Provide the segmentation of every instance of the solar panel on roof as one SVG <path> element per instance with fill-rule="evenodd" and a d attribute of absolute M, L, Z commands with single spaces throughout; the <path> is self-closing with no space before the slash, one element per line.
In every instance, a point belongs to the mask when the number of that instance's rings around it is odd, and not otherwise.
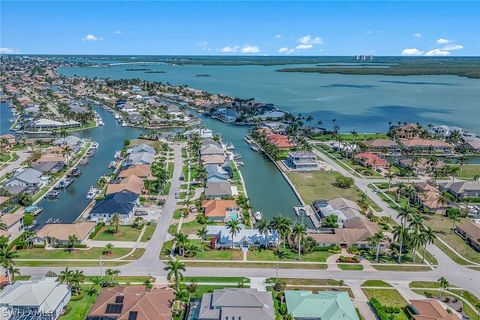
<path fill-rule="evenodd" d="M 129 313 L 128 320 L 136 320 L 137 318 L 138 312 L 136 311 L 130 311 Z"/>
<path fill-rule="evenodd" d="M 122 304 L 124 301 L 124 296 L 117 296 L 115 302 L 116 303 Z"/>
<path fill-rule="evenodd" d="M 123 304 L 107 304 L 107 307 L 105 313 L 110 314 L 119 314 L 121 313 L 123 308 Z"/>

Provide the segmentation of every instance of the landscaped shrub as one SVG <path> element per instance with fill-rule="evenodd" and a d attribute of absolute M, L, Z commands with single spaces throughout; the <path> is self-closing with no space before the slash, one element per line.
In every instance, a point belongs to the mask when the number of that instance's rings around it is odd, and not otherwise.
<path fill-rule="evenodd" d="M 91 234 L 89 235 L 89 239 L 91 239 L 95 238 L 95 237 L 101 229 L 101 228 L 105 226 L 105 223 L 101 222 L 102 223 L 98 223 L 95 227 Z"/>
<path fill-rule="evenodd" d="M 402 310 L 398 307 L 385 306 L 380 303 L 376 298 L 371 298 L 369 302 L 372 307 L 380 320 L 389 320 L 396 319 L 396 316 L 402 312 Z"/>

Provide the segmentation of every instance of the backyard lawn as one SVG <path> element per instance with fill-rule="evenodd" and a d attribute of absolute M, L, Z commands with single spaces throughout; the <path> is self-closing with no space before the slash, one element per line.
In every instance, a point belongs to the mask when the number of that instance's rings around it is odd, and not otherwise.
<path fill-rule="evenodd" d="M 136 241 L 141 233 L 141 229 L 138 229 L 128 225 L 119 227 L 119 232 L 115 234 L 115 226 L 108 226 L 102 227 L 98 233 L 94 236 L 93 240 L 104 241 Z"/>
<path fill-rule="evenodd" d="M 368 299 L 375 298 L 382 304 L 388 306 L 400 307 L 401 308 L 405 307 L 409 304 L 405 300 L 396 289 L 376 289 L 362 288 L 363 292 L 364 292 Z"/>
<path fill-rule="evenodd" d="M 83 320 L 86 316 L 89 310 L 94 303 L 98 295 L 89 295 L 85 292 L 90 286 L 81 286 L 83 291 L 81 295 L 76 297 L 72 297 L 72 298 L 67 305 L 66 313 L 59 318 L 59 320 Z"/>

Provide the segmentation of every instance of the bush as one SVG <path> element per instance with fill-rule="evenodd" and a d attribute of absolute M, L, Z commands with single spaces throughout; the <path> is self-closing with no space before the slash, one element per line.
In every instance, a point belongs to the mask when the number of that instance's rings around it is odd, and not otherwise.
<path fill-rule="evenodd" d="M 384 306 L 375 298 L 371 298 L 369 302 L 372 307 L 380 320 L 391 320 L 396 318 L 396 315 L 401 313 L 402 312 L 400 308 L 398 307 Z"/>
<path fill-rule="evenodd" d="M 354 183 L 354 179 L 350 177 L 346 177 L 342 175 L 337 175 L 336 179 L 336 186 L 346 189 L 351 187 Z"/>
<path fill-rule="evenodd" d="M 95 227 L 93 231 L 89 236 L 89 240 L 90 239 L 96 238 L 95 237 L 101 229 L 101 228 L 105 226 L 105 223 L 101 222 L 102 223 L 98 223 Z"/>

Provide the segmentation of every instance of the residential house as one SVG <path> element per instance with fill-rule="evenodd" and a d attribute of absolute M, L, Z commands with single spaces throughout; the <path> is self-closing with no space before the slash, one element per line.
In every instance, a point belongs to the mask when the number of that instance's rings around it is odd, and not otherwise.
<path fill-rule="evenodd" d="M 312 207 L 318 219 L 322 220 L 331 215 L 336 215 L 338 218 L 338 224 L 341 225 L 349 219 L 363 216 L 361 213 L 361 208 L 354 202 L 350 200 L 343 198 L 338 198 L 330 200 L 316 200 L 312 203 Z"/>
<path fill-rule="evenodd" d="M 5 287 L 0 293 L 0 308 L 3 312 L 2 316 L 9 315 L 4 319 L 13 320 L 35 319 L 50 320 L 56 320 L 62 313 L 71 297 L 71 293 L 68 285 L 57 282 L 55 278 L 46 278 L 48 279 L 33 281 L 18 281 Z"/>
<path fill-rule="evenodd" d="M 205 215 L 208 219 L 210 221 L 220 222 L 224 222 L 230 220 L 238 220 L 241 216 L 241 208 L 237 204 L 235 200 L 204 200 L 202 203 L 202 209 Z"/>
<path fill-rule="evenodd" d="M 224 156 L 224 151 L 222 147 L 216 143 L 203 143 L 200 149 L 200 152 L 201 156 L 214 155 L 219 155 Z"/>
<path fill-rule="evenodd" d="M 467 137 L 469 138 L 464 138 L 464 143 L 463 145 L 468 149 L 474 152 L 479 152 L 480 150 L 480 138 L 476 137 Z"/>
<path fill-rule="evenodd" d="M 338 246 L 346 248 L 350 247 L 354 245 L 360 248 L 370 248 L 368 239 L 380 231 L 380 227 L 377 224 L 362 217 L 354 217 L 344 222 L 343 228 L 335 228 L 327 230 L 322 230 L 315 232 L 308 233 L 308 235 L 316 241 L 318 245 L 323 247 Z M 387 246 L 387 242 L 385 241 L 380 244 L 380 250 L 385 250 Z"/>
<path fill-rule="evenodd" d="M 4 184 L 5 187 L 11 187 L 20 186 L 25 187 L 29 189 L 34 190 L 38 189 L 41 184 L 41 178 L 43 173 L 40 171 L 31 168 L 27 168 L 20 171 L 17 171 L 12 178 L 8 179 Z"/>
<path fill-rule="evenodd" d="M 125 190 L 127 190 L 139 195 L 141 194 L 144 187 L 144 183 L 143 179 L 133 175 L 123 179 L 118 183 L 112 184 L 108 184 L 106 192 L 106 196 L 107 195 L 119 192 Z"/>
<path fill-rule="evenodd" d="M 154 154 L 153 154 L 149 152 L 140 152 L 136 153 L 131 153 L 125 161 L 124 167 L 127 167 L 135 165 L 142 164 L 151 165 L 154 161 Z"/>
<path fill-rule="evenodd" d="M 233 189 L 233 188 L 229 182 L 208 182 L 206 183 L 205 192 L 205 197 L 208 199 L 216 199 L 226 197 L 230 197 L 236 194 L 235 193 Z"/>
<path fill-rule="evenodd" d="M 311 291 L 287 290 L 284 293 L 285 301 L 288 314 L 292 315 L 294 319 L 299 320 L 359 320 L 359 318 L 348 293 L 339 291 L 320 291 L 316 294 Z"/>
<path fill-rule="evenodd" d="M 462 128 L 453 126 L 441 125 L 437 125 L 439 126 L 433 126 L 429 128 L 428 133 L 432 135 L 439 136 L 443 138 L 448 138 L 453 132 L 457 132 L 461 134 L 463 132 Z"/>
<path fill-rule="evenodd" d="M 69 135 L 64 138 L 60 138 L 53 141 L 53 144 L 57 146 L 61 146 L 68 145 L 72 147 L 76 146 L 80 146 L 83 142 L 83 140 L 82 139 L 72 135 Z"/>
<path fill-rule="evenodd" d="M 34 169 L 39 171 L 43 173 L 56 173 L 62 171 L 65 167 L 66 166 L 65 159 L 63 156 L 62 156 L 50 154 L 46 155 L 42 155 L 31 167 Z"/>
<path fill-rule="evenodd" d="M 224 164 L 226 160 L 224 155 L 223 154 L 221 155 L 202 155 L 201 158 L 202 163 L 206 166 L 209 165 L 222 165 Z"/>
<path fill-rule="evenodd" d="M 270 292 L 261 292 L 251 288 L 226 288 L 214 290 L 213 293 L 205 293 L 202 297 L 199 309 L 196 315 L 192 315 L 192 319 L 205 320 L 242 320 L 252 319 L 259 320 L 275 320 L 275 311 L 272 296 Z"/>
<path fill-rule="evenodd" d="M 6 227 L 4 231 L 0 229 L 0 236 L 8 237 L 10 242 L 17 238 L 23 233 L 24 229 L 23 218 L 23 214 L 19 213 L 7 213 L 0 216 L 0 223 L 4 223 Z"/>
<path fill-rule="evenodd" d="M 128 221 L 137 208 L 139 201 L 139 195 L 133 192 L 126 190 L 124 190 L 119 192 L 106 195 L 104 199 L 96 202 L 89 214 L 89 220 L 94 221 L 104 221 L 108 222 L 114 214 L 118 213 L 123 221 Z"/>
<path fill-rule="evenodd" d="M 450 181 L 446 182 L 439 183 L 440 189 L 448 191 L 459 199 L 466 197 L 480 197 L 480 181 Z"/>
<path fill-rule="evenodd" d="M 174 290 L 170 288 L 161 288 L 155 287 L 151 289 L 146 289 L 145 286 L 140 286 L 118 286 L 110 288 L 104 288 L 98 296 L 94 304 L 90 309 L 85 320 L 115 319 L 120 320 L 169 320 L 173 319 L 173 305 L 175 298 Z"/>
<path fill-rule="evenodd" d="M 218 164 L 209 164 L 204 166 L 207 174 L 207 181 L 210 182 L 227 182 L 230 177 L 229 172 L 224 169 L 222 165 Z"/>
<path fill-rule="evenodd" d="M 309 151 L 293 151 L 289 153 L 288 158 L 284 162 L 287 166 L 289 168 L 296 171 L 310 171 L 318 169 L 318 164 L 316 160 L 316 157 L 314 153 Z"/>
<path fill-rule="evenodd" d="M 127 154 L 143 153 L 144 152 L 149 153 L 153 155 L 155 155 L 155 149 L 147 144 L 142 144 L 137 146 L 136 146 L 129 148 L 128 147 Z"/>
<path fill-rule="evenodd" d="M 419 137 L 424 133 L 424 129 L 419 125 L 414 123 L 408 123 L 410 124 L 406 124 L 392 127 L 390 131 L 390 135 L 395 139 L 411 139 Z"/>
<path fill-rule="evenodd" d="M 388 169 L 389 165 L 388 161 L 382 158 L 376 154 L 369 152 L 363 152 L 355 155 L 354 156 L 354 157 L 362 166 L 372 168 L 376 170 L 379 169 Z"/>
<path fill-rule="evenodd" d="M 413 139 L 404 139 L 400 140 L 400 144 L 406 149 L 409 150 L 416 149 L 422 151 L 428 151 L 432 150 L 436 152 L 451 153 L 454 147 L 449 143 L 443 141 L 433 140 L 415 138 Z"/>
<path fill-rule="evenodd" d="M 444 162 L 440 160 L 436 163 L 432 163 L 429 159 L 423 158 L 417 159 L 419 160 L 415 162 L 411 159 L 407 158 L 408 159 L 403 159 L 399 160 L 399 166 L 403 168 L 408 168 L 412 169 L 415 174 L 420 175 L 424 175 L 428 173 L 433 169 L 437 169 L 445 167 L 445 163 Z"/>
<path fill-rule="evenodd" d="M 281 150 L 287 150 L 295 146 L 290 140 L 288 136 L 280 134 L 274 133 L 271 129 L 267 128 L 261 128 L 256 130 L 261 134 L 265 135 L 267 140 L 270 144 L 272 144 Z"/>
<path fill-rule="evenodd" d="M 136 164 L 138 165 L 133 165 L 125 169 L 120 172 L 118 177 L 124 179 L 122 178 L 127 178 L 131 176 L 136 176 L 142 179 L 148 179 L 152 177 L 152 175 L 150 167 L 148 164 Z"/>
<path fill-rule="evenodd" d="M 6 148 L 9 149 L 15 145 L 16 141 L 15 136 L 11 134 L 3 134 L 5 135 L 0 135 L 0 145 L 2 148 Z"/>
<path fill-rule="evenodd" d="M 417 203 L 433 212 L 444 212 L 448 207 L 448 203 L 442 203 L 442 196 L 438 189 L 431 185 L 425 182 L 418 182 L 415 187 L 417 192 L 414 195 L 413 200 Z"/>
<path fill-rule="evenodd" d="M 183 135 L 185 138 L 189 138 L 193 136 L 193 135 L 197 135 L 201 138 L 204 139 L 209 138 L 213 138 L 213 131 L 207 128 L 195 128 L 195 129 L 184 132 Z"/>
<path fill-rule="evenodd" d="M 30 125 L 29 130 L 40 131 L 50 130 L 54 130 L 66 128 L 76 128 L 81 126 L 81 123 L 77 121 L 72 120 L 64 121 L 60 121 L 49 119 L 40 119 L 35 121 Z"/>
<path fill-rule="evenodd" d="M 239 226 L 242 228 L 233 237 L 233 243 L 232 240 L 232 235 L 226 226 L 207 226 L 207 235 L 213 237 L 210 243 L 212 247 L 216 249 L 221 248 L 228 248 L 232 246 L 235 248 L 240 248 L 245 246 L 252 247 L 276 247 L 279 243 L 279 236 L 277 231 L 270 231 L 266 234 L 261 233 L 258 229 L 254 228 L 248 229 L 243 225 Z"/>
<path fill-rule="evenodd" d="M 460 318 L 455 314 L 448 312 L 437 299 L 425 299 L 423 300 L 410 300 L 410 307 L 413 312 L 413 319 L 418 320 L 460 320 Z"/>
<path fill-rule="evenodd" d="M 398 145 L 395 141 L 388 139 L 373 139 L 371 140 L 365 140 L 361 142 L 366 146 L 366 147 L 369 151 L 376 152 L 393 152 L 397 150 L 398 150 Z"/>
<path fill-rule="evenodd" d="M 33 241 L 36 244 L 45 244 L 48 246 L 56 247 L 60 247 L 69 245 L 69 236 L 75 235 L 78 239 L 78 243 L 83 244 L 88 238 L 95 228 L 96 224 L 95 222 L 87 222 L 71 223 L 63 224 L 53 223 L 47 224 L 42 227 L 36 234 Z"/>
<path fill-rule="evenodd" d="M 212 113 L 212 117 L 215 118 L 217 118 L 223 121 L 228 122 L 234 122 L 238 119 L 240 115 L 236 110 L 232 109 L 220 109 Z"/>
<path fill-rule="evenodd" d="M 455 229 L 456 233 L 460 235 L 466 242 L 478 251 L 480 251 L 480 225 L 469 220 L 465 222 L 457 225 L 456 224 Z"/>

